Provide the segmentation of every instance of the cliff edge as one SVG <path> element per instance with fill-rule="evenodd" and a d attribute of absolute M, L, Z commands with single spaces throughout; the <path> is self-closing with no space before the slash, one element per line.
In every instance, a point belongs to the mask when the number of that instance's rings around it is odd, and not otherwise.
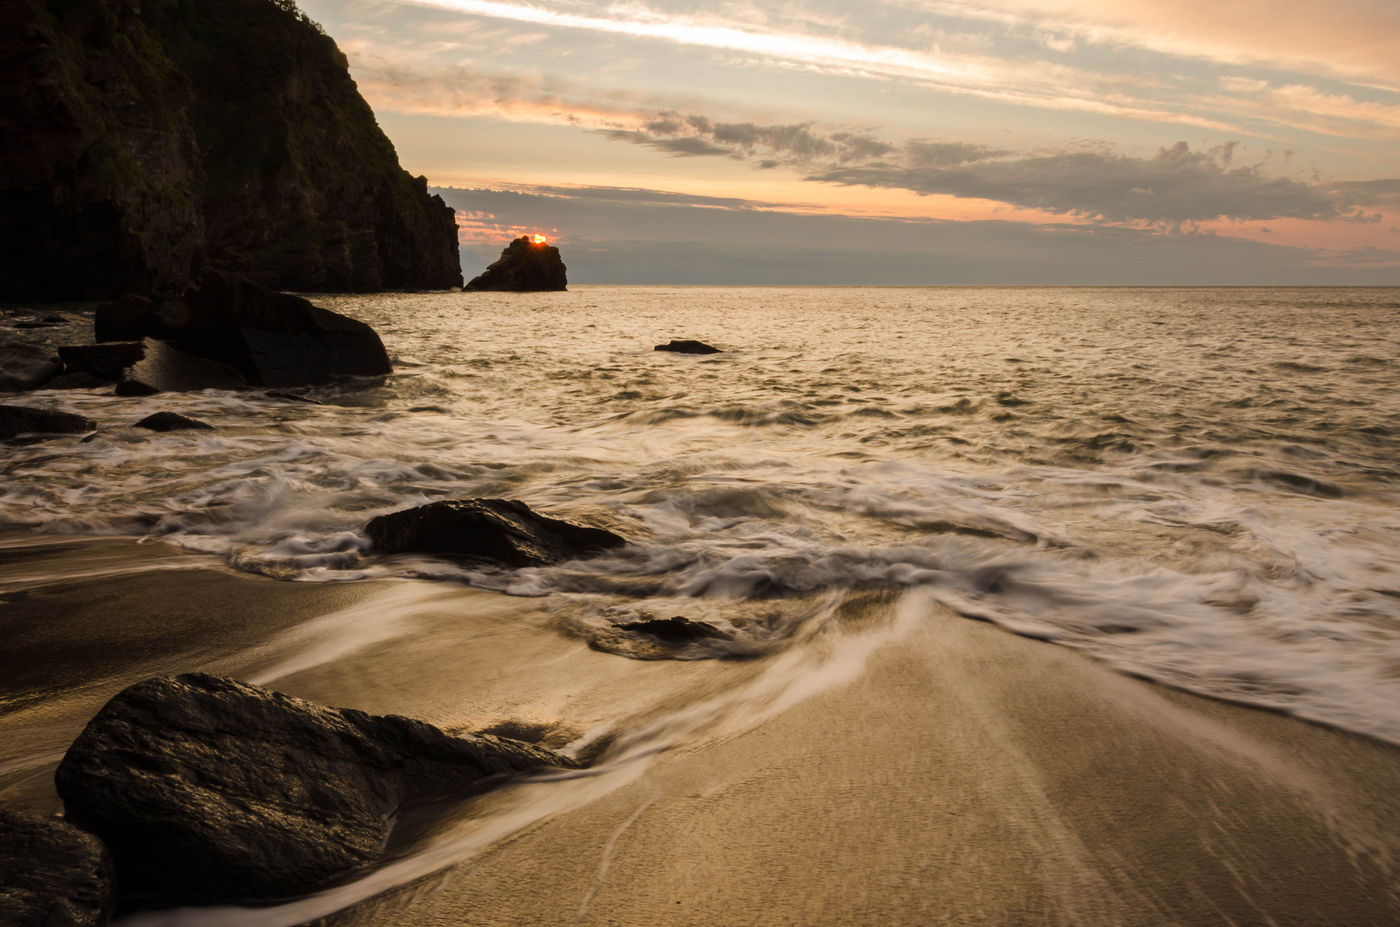
<path fill-rule="evenodd" d="M 349 75 L 346 60 L 334 42 L 288 0 L 11 0 L 0 6 L 0 169 L 0 298 L 27 300 L 97 299 L 129 292 L 181 292 L 206 269 L 235 273 L 274 289 L 344 292 L 459 287 L 462 282 L 453 210 L 398 165 L 397 155 Z"/>

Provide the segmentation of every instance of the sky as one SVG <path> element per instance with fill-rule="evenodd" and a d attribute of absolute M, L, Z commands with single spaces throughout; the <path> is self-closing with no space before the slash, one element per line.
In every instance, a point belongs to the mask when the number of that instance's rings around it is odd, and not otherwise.
<path fill-rule="evenodd" d="M 1390 0 L 1092 0 L 731 0 L 300 0 L 345 52 L 358 85 L 409 172 L 423 175 L 458 213 L 464 274 L 474 276 L 519 234 L 542 233 L 560 247 L 573 283 L 742 284 L 1400 284 L 1400 3 Z"/>

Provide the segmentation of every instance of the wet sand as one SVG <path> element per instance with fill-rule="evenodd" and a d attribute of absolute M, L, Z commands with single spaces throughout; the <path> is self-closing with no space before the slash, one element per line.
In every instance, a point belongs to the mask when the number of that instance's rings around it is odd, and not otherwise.
<path fill-rule="evenodd" d="M 603 776 L 512 787 L 442 813 L 448 853 L 415 868 L 412 848 L 383 884 L 338 891 L 294 905 L 257 911 L 172 912 L 159 923 L 277 923 L 469 925 L 1183 924 L 1386 925 L 1400 922 L 1400 749 L 1282 716 L 1202 699 L 1113 673 L 1068 649 L 1022 638 L 913 600 L 865 594 L 841 604 L 830 626 L 783 654 L 745 662 L 641 662 L 593 651 L 555 629 L 547 600 L 514 599 L 449 585 L 417 582 L 311 585 L 240 575 L 162 546 L 113 541 L 74 541 L 0 550 L 0 628 L 7 636 L 0 708 L 0 804 L 54 811 L 48 777 L 67 743 L 110 693 L 149 674 L 200 669 L 233 674 L 327 703 L 416 715 L 442 725 L 468 727 L 516 716 L 567 739 L 607 731 L 619 744 L 641 729 L 670 732 L 604 753 Z M 63 582 L 35 578 L 67 571 Z"/>

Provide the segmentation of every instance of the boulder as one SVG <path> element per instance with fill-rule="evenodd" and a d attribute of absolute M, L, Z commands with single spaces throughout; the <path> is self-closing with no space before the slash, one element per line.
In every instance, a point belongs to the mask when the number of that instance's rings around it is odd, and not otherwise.
<path fill-rule="evenodd" d="M 190 355 L 231 365 L 250 383 L 272 388 L 320 383 L 337 376 L 377 376 L 393 371 L 380 337 L 369 325 L 317 306 L 300 297 L 275 291 L 230 274 L 208 272 L 183 297 L 145 304 L 140 299 L 125 299 L 99 307 L 94 320 L 99 337 L 145 337 L 165 340 Z"/>
<path fill-rule="evenodd" d="M 111 850 L 123 901 L 138 904 L 204 903 L 278 898 L 311 892 L 346 878 L 381 857 L 395 813 L 409 800 L 470 795 L 505 776 L 551 766 L 575 767 L 575 762 L 545 749 L 490 735 L 453 736 L 419 720 L 322 706 L 222 677 L 193 674 L 145 680 L 119 693 L 89 723 L 60 762 L 54 779 L 69 819 L 99 836 Z"/>
<path fill-rule="evenodd" d="M 140 341 L 62 347 L 58 350 L 69 375 L 82 374 L 103 381 L 117 380 L 117 395 L 149 395 L 164 391 L 182 392 L 203 389 L 237 389 L 246 385 L 243 377 L 229 365 L 196 357 L 161 341 L 143 337 Z"/>
<path fill-rule="evenodd" d="M 36 345 L 18 343 L 0 345 L 0 392 L 16 392 L 37 388 L 60 373 L 63 367 L 52 350 Z"/>
<path fill-rule="evenodd" d="M 54 433 L 59 434 L 90 432 L 97 427 L 94 421 L 80 415 L 54 410 L 18 406 L 0 405 L 0 441 L 27 433 Z"/>
<path fill-rule="evenodd" d="M 539 566 L 570 560 L 625 545 L 625 539 L 607 530 L 581 526 L 539 515 L 520 501 L 495 499 L 468 499 L 436 502 L 372 518 L 365 528 L 375 550 L 384 553 L 419 552 L 518 567 Z"/>
<path fill-rule="evenodd" d="M 213 426 L 199 420 L 178 413 L 163 411 L 150 415 L 135 423 L 133 426 L 159 432 L 168 432 L 178 430 L 212 430 Z"/>
<path fill-rule="evenodd" d="M 113 907 L 113 882 L 111 861 L 103 844 L 90 834 L 59 819 L 0 810 L 0 925 L 43 925 L 47 927 L 83 927 L 107 924 Z"/>
<path fill-rule="evenodd" d="M 500 258 L 479 275 L 466 284 L 464 291 L 506 291 L 515 292 L 564 291 L 567 285 L 566 268 L 562 261 L 558 248 L 533 239 L 529 236 L 523 236 L 515 240 L 502 251 Z"/>
<path fill-rule="evenodd" d="M 655 351 L 663 351 L 677 353 L 703 355 L 721 353 L 723 352 L 719 349 L 697 340 L 678 340 L 674 339 L 667 343 L 653 347 Z"/>

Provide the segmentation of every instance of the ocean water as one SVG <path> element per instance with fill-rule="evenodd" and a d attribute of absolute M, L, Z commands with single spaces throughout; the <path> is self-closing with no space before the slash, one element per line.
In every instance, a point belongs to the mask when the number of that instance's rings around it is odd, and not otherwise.
<path fill-rule="evenodd" d="M 1080 650 L 1116 669 L 1210 696 L 1267 707 L 1400 744 L 1400 289 L 686 288 L 580 286 L 559 294 L 407 294 L 315 298 L 318 303 L 373 324 L 395 361 L 393 376 L 306 390 L 320 405 L 227 391 L 133 399 L 82 391 L 44 391 L 27 400 L 89 415 L 104 426 L 94 440 L 56 439 L 8 447 L 0 463 L 0 525 L 44 533 L 134 536 L 167 540 L 244 570 L 306 583 L 408 575 L 534 598 L 559 628 L 596 638 L 637 617 L 681 615 L 715 624 L 730 637 L 678 649 L 679 660 L 783 654 L 847 591 L 885 588 L 943 604 L 962 615 Z M 372 516 L 433 499 L 515 497 L 546 514 L 610 528 L 630 539 L 625 550 L 553 567 L 501 571 L 424 557 L 374 557 L 361 529 Z M 125 426 L 162 408 L 209 420 L 217 431 L 154 434 Z M 652 351 L 671 337 L 707 340 L 725 352 L 700 358 Z"/>

